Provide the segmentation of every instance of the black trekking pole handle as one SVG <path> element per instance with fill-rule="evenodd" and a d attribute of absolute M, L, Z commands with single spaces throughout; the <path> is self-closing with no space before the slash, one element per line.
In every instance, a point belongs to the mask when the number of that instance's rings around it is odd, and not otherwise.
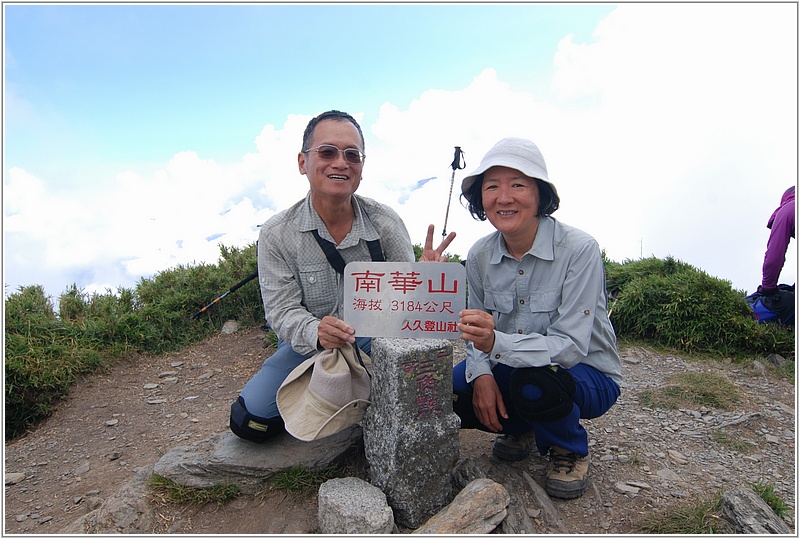
<path fill-rule="evenodd" d="M 200 310 L 195 313 L 190 317 L 193 319 L 198 319 L 201 315 L 223 299 L 228 295 L 234 292 L 243 285 L 257 277 L 258 273 L 258 270 L 254 270 L 254 271 L 242 280 L 233 286 L 227 291 L 218 297 Z"/>
<path fill-rule="evenodd" d="M 456 170 L 465 168 L 466 164 L 463 158 L 463 152 L 459 146 L 456 146 L 455 149 L 453 161 L 450 166 L 453 170 L 451 177 L 450 188 L 443 229 L 442 236 L 445 237 L 447 233 L 446 228 L 449 215 L 450 201 L 451 201 L 454 181 L 455 172 Z"/>
<path fill-rule="evenodd" d="M 459 146 L 455 146 L 454 159 L 450 166 L 453 170 L 454 174 L 456 169 L 464 169 L 466 165 L 465 161 L 463 157 L 463 152 Z"/>
<path fill-rule="evenodd" d="M 229 289 L 228 293 L 232 293 L 245 284 L 258 276 L 258 270 L 254 270 L 253 272 L 246 277 L 241 281 Z"/>

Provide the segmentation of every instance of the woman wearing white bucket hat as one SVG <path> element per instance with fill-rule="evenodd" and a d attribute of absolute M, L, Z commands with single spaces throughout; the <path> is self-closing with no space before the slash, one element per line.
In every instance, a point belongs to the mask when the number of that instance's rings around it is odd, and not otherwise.
<path fill-rule="evenodd" d="M 478 168 L 462 181 L 462 196 L 467 202 L 470 213 L 478 220 L 488 220 L 497 231 L 477 241 L 469 252 L 466 265 L 469 290 L 469 307 L 460 313 L 459 329 L 467 343 L 467 358 L 454 368 L 454 409 L 462 419 L 462 428 L 475 428 L 498 433 L 492 453 L 504 460 L 521 460 L 529 455 L 535 444 L 542 455 L 549 453 L 546 488 L 551 497 L 578 498 L 586 490 L 589 466 L 588 437 L 579 420 L 601 416 L 615 403 L 620 392 L 621 370 L 614 331 L 608 317 L 604 269 L 599 246 L 591 236 L 550 217 L 561 203 L 554 185 L 550 183 L 543 156 L 534 142 L 519 138 L 505 138 L 488 151 Z"/>

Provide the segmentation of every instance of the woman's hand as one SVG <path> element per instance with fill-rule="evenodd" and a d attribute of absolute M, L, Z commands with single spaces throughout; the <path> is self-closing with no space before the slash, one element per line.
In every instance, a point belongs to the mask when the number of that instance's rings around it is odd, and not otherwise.
<path fill-rule="evenodd" d="M 325 349 L 337 349 L 341 347 L 346 343 L 355 343 L 355 329 L 344 321 L 332 316 L 324 316 L 318 327 L 318 340 L 321 346 Z"/>
<path fill-rule="evenodd" d="M 499 420 L 498 414 L 504 419 L 508 419 L 508 415 L 504 403 L 502 395 L 496 382 L 492 375 L 486 374 L 476 378 L 473 383 L 473 409 L 479 421 L 486 427 L 493 432 L 499 432 L 503 428 Z"/>
<path fill-rule="evenodd" d="M 481 310 L 473 309 L 466 309 L 459 312 L 460 320 L 457 326 L 461 332 L 461 339 L 468 341 L 472 341 L 475 348 L 485 353 L 490 353 L 495 344 L 494 325 L 494 320 L 491 314 Z"/>
<path fill-rule="evenodd" d="M 434 250 L 432 246 L 434 230 L 434 225 L 429 225 L 423 251 L 419 261 L 422 262 L 447 262 L 447 257 L 443 255 L 444 251 L 450 244 L 456 236 L 456 232 L 451 232 L 441 243 L 438 248 Z"/>

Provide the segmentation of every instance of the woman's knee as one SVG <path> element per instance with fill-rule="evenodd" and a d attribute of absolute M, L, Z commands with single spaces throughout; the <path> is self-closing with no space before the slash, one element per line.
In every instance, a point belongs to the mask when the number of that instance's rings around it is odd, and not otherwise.
<path fill-rule="evenodd" d="M 605 374 L 588 365 L 578 364 L 569 370 L 576 382 L 576 391 L 574 400 L 580 409 L 582 419 L 590 419 L 602 416 L 614 405 L 620 394 L 620 389 L 617 383 Z"/>

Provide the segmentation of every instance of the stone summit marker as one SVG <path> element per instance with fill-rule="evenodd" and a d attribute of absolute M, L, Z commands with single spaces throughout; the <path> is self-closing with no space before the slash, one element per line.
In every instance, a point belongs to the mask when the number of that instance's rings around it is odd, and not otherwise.
<path fill-rule="evenodd" d="M 370 468 L 370 482 L 384 492 L 399 524 L 409 528 L 417 528 L 453 500 L 452 472 L 460 453 L 460 420 L 452 409 L 452 345 L 448 340 L 376 338 L 372 343 L 373 368 L 371 405 L 367 409 L 363 422 L 365 454 Z"/>
<path fill-rule="evenodd" d="M 452 406 L 453 347 L 449 340 L 459 337 L 458 314 L 466 305 L 465 267 L 458 263 L 436 263 L 354 262 L 346 265 L 344 277 L 344 320 L 355 328 L 357 336 L 372 337 L 373 374 L 370 403 L 363 421 L 365 454 L 370 468 L 370 482 L 384 492 L 398 523 L 405 527 L 417 528 L 453 500 L 452 472 L 460 453 L 460 421 Z"/>

